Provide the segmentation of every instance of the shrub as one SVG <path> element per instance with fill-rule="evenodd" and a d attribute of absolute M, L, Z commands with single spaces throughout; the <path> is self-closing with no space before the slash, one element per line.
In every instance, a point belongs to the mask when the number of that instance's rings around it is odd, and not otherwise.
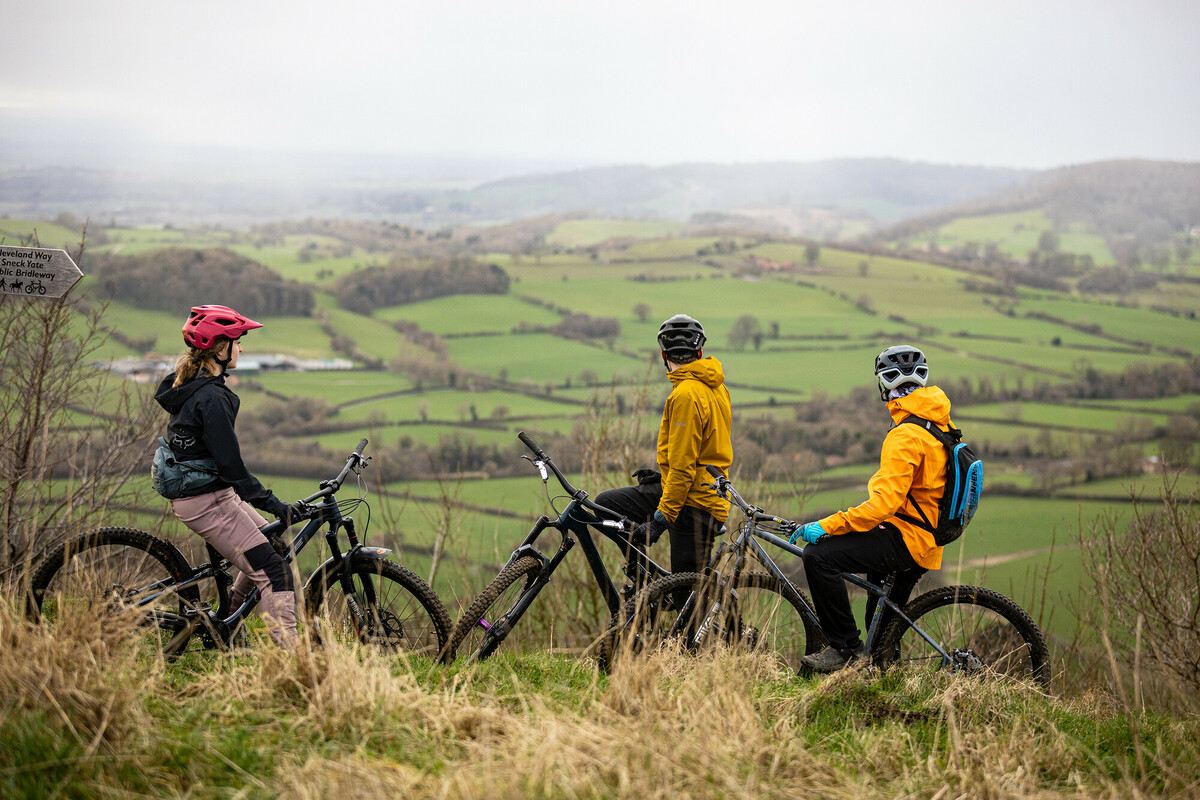
<path fill-rule="evenodd" d="M 1094 538 L 1082 542 L 1084 568 L 1095 587 L 1091 621 L 1115 660 L 1127 668 L 1132 668 L 1135 681 L 1142 664 L 1185 689 L 1193 697 L 1200 693 L 1200 508 L 1197 493 L 1182 498 L 1176 491 L 1177 476 L 1164 476 L 1161 504 L 1149 509 L 1143 501 L 1135 501 L 1133 520 L 1126 533 L 1111 522 L 1103 525 Z"/>

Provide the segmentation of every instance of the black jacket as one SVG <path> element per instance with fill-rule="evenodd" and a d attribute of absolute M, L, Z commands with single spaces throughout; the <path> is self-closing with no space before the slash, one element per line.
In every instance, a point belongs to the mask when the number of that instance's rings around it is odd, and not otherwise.
<path fill-rule="evenodd" d="M 248 470 L 242 458 L 234 427 L 240 403 L 239 398 L 227 387 L 223 376 L 213 377 L 203 372 L 178 387 L 173 386 L 175 372 L 165 377 L 156 392 L 155 399 L 171 415 L 165 439 L 179 460 L 215 459 L 218 470 L 218 480 L 215 485 L 204 487 L 193 494 L 202 494 L 230 486 L 246 502 L 275 516 L 281 516 L 287 506 L 262 485 Z"/>

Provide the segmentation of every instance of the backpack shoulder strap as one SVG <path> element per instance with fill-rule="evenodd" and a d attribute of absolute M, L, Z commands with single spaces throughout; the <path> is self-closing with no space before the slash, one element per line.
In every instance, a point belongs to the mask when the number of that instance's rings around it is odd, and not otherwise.
<path fill-rule="evenodd" d="M 936 529 L 929 520 L 913 496 L 910 489 L 906 496 L 908 500 L 916 509 L 920 517 L 919 520 L 909 515 L 902 512 L 897 512 L 895 516 L 917 526 L 922 528 L 931 533 L 935 533 Z"/>
<path fill-rule="evenodd" d="M 927 430 L 948 452 L 948 457 L 952 455 L 955 445 L 961 440 L 962 431 L 951 426 L 948 431 L 944 431 L 932 421 L 915 415 L 909 415 L 898 423 L 896 427 L 902 424 L 908 423 L 917 425 Z M 897 513 L 896 516 L 904 520 L 920 527 L 932 533 L 936 533 L 936 528 L 931 523 L 921 507 L 913 497 L 910 489 L 907 495 L 908 500 L 916 509 L 920 517 L 919 520 L 907 514 Z M 948 460 L 947 468 L 951 467 Z"/>
<path fill-rule="evenodd" d="M 962 431 L 951 425 L 948 430 L 943 431 L 938 425 L 927 419 L 914 415 L 909 415 L 896 425 L 908 423 L 915 424 L 925 429 L 949 449 L 953 449 L 954 445 L 961 441 Z"/>

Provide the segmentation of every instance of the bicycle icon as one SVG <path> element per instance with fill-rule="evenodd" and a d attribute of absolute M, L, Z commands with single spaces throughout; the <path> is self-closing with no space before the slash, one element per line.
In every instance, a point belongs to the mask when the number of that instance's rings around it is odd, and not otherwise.
<path fill-rule="evenodd" d="M 40 295 L 46 295 L 47 290 L 44 284 L 39 279 L 26 284 L 25 289 L 26 294 L 32 294 L 36 293 Z"/>

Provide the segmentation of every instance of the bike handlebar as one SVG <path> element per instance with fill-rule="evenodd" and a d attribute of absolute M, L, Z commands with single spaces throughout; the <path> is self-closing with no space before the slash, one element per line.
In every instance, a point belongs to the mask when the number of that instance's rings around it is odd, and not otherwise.
<path fill-rule="evenodd" d="M 310 504 L 335 494 L 340 488 L 352 469 L 360 463 L 365 463 L 367 459 L 363 457 L 362 453 L 368 442 L 367 438 L 362 438 L 351 454 L 347 458 L 346 463 L 340 472 L 334 479 L 321 482 L 321 489 L 316 493 L 302 500 L 303 503 Z"/>
<path fill-rule="evenodd" d="M 761 509 L 751 505 L 742 498 L 728 479 L 714 466 L 706 464 L 705 469 L 716 480 L 715 484 L 705 484 L 711 485 L 720 497 L 732 501 L 753 523 L 767 523 L 782 528 L 789 528 L 794 529 L 798 523 L 767 513 Z"/>
<path fill-rule="evenodd" d="M 541 459 L 547 459 L 546 454 L 542 450 L 524 431 L 520 431 L 517 435 L 519 440 L 523 443 L 537 456 Z"/>
<path fill-rule="evenodd" d="M 622 514 L 599 505 L 589 500 L 585 491 L 575 488 L 548 455 L 523 430 L 517 434 L 519 440 L 533 453 L 536 458 L 535 464 L 549 469 L 570 496 L 590 510 L 609 516 L 621 521 L 622 530 L 626 528 L 628 521 Z"/>

